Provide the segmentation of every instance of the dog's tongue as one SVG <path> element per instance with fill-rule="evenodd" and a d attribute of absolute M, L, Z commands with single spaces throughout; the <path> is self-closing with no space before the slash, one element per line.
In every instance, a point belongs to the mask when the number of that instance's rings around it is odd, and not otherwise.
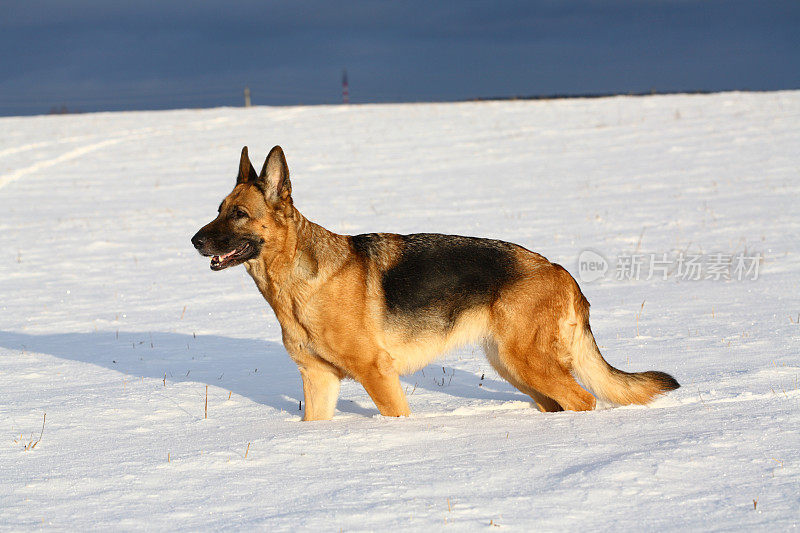
<path fill-rule="evenodd" d="M 224 255 L 220 256 L 214 256 L 213 258 L 216 262 L 220 262 L 235 254 L 237 250 L 238 249 L 234 249 L 234 250 Z"/>

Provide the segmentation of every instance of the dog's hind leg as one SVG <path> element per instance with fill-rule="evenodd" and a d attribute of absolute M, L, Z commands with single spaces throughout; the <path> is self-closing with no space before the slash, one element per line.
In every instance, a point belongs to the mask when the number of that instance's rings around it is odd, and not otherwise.
<path fill-rule="evenodd" d="M 570 369 L 565 362 L 566 358 L 555 325 L 544 321 L 534 321 L 527 324 L 519 324 L 515 327 L 497 328 L 494 338 L 497 343 L 497 353 L 498 367 L 505 369 L 505 373 L 500 373 L 511 383 L 524 392 L 529 393 L 543 410 L 558 410 L 553 403 L 546 400 L 540 404 L 541 395 L 551 400 L 564 410 L 582 411 L 595 409 L 595 397 L 581 387 L 571 374 Z M 539 399 L 531 391 L 540 394 Z"/>
<path fill-rule="evenodd" d="M 573 293 L 578 287 L 567 271 L 557 265 L 539 263 L 531 266 L 531 275 L 524 277 L 509 290 L 505 291 L 491 309 L 490 331 L 493 339 L 497 344 L 497 357 L 515 381 L 555 401 L 565 410 L 581 411 L 594 409 L 596 402 L 594 396 L 580 386 L 571 373 L 572 361 L 569 338 L 574 332 L 577 323 L 572 310 Z"/>
<path fill-rule="evenodd" d="M 500 358 L 497 344 L 492 340 L 485 340 L 483 346 L 483 348 L 488 360 L 497 373 L 516 388 L 531 397 L 540 411 L 545 412 L 553 412 L 564 411 L 560 404 L 551 398 L 541 393 L 527 385 L 513 375 Z"/>
<path fill-rule="evenodd" d="M 574 378 L 569 370 L 553 354 L 539 349 L 532 344 L 517 346 L 510 343 L 506 345 L 500 344 L 499 349 L 499 357 L 514 376 L 532 389 L 554 400 L 565 410 L 583 411 L 594 409 L 596 402 L 594 396 L 581 387 Z"/>

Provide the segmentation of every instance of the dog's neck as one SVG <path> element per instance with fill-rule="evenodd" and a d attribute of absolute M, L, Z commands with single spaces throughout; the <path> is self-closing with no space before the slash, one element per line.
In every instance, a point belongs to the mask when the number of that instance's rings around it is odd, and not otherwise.
<path fill-rule="evenodd" d="M 302 298 L 316 286 L 336 272 L 347 255 L 346 251 L 349 244 L 346 236 L 334 233 L 304 217 L 297 209 L 292 206 L 283 246 L 278 250 L 272 250 L 245 264 L 246 269 L 254 280 L 259 290 L 276 312 L 290 302 L 282 302 L 290 293 L 293 299 Z"/>

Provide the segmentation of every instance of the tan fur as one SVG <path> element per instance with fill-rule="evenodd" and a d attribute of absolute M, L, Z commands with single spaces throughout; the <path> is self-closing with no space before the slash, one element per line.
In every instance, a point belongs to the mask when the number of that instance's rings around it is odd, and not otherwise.
<path fill-rule="evenodd" d="M 572 301 L 574 313 L 568 317 L 570 321 L 575 320 L 576 324 L 571 330 L 567 338 L 571 340 L 570 352 L 573 356 L 572 364 L 574 372 L 585 386 L 602 399 L 618 405 L 639 404 L 646 404 L 666 391 L 664 382 L 653 372 L 630 373 L 619 370 L 607 363 L 600 352 L 588 323 L 589 314 L 588 310 L 589 304 L 582 295 Z"/>
<path fill-rule="evenodd" d="M 573 278 L 561 267 L 521 247 L 515 248 L 516 267 L 522 274 L 517 281 L 506 285 L 493 303 L 466 310 L 445 333 L 411 331 L 404 322 L 388 320 L 380 274 L 396 262 L 402 250 L 400 239 L 390 236 L 377 255 L 368 259 L 354 252 L 347 236 L 339 235 L 307 220 L 294 206 L 289 191 L 271 196 L 248 182 L 240 182 L 223 202 L 219 218 L 206 227 L 221 223 L 234 206 L 244 207 L 251 217 L 231 230 L 260 235 L 264 243 L 259 256 L 243 263 L 263 296 L 269 303 L 281 324 L 284 346 L 299 368 L 303 383 L 305 411 L 304 420 L 330 419 L 334 413 L 341 379 L 347 377 L 359 380 L 384 416 L 402 416 L 411 413 L 398 377 L 424 367 L 442 353 L 466 343 L 481 342 L 493 367 L 502 377 L 531 397 L 542 411 L 589 410 L 595 407 L 595 398 L 574 380 L 573 372 L 601 398 L 620 404 L 647 402 L 667 389 L 664 384 L 643 374 L 626 374 L 608 365 L 600 354 L 588 325 L 588 304 Z M 261 174 L 270 173 L 267 160 Z"/>

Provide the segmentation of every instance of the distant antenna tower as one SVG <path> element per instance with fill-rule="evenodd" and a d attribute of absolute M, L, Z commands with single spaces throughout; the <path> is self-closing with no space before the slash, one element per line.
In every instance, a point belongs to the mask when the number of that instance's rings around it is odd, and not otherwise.
<path fill-rule="evenodd" d="M 244 103 L 245 107 L 250 107 L 251 105 L 250 91 L 249 87 L 246 86 L 244 89 Z"/>
<path fill-rule="evenodd" d="M 343 104 L 349 104 L 349 89 L 348 78 L 346 69 L 344 69 L 342 79 L 342 100 Z"/>

